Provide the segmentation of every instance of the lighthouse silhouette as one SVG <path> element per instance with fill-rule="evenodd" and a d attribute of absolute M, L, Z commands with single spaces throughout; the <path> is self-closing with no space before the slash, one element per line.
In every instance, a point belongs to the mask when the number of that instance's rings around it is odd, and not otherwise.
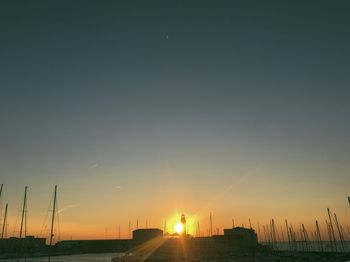
<path fill-rule="evenodd" d="M 187 235 L 186 230 L 187 232 L 186 227 L 186 219 L 184 214 L 182 214 L 181 217 L 181 223 L 183 227 L 183 229 L 182 236 L 186 236 Z"/>

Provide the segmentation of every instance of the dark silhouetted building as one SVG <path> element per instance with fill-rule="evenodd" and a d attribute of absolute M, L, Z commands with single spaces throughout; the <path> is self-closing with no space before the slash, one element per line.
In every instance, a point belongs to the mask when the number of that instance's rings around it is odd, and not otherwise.
<path fill-rule="evenodd" d="M 132 247 L 131 240 L 127 239 L 103 239 L 99 240 L 64 240 L 57 243 L 55 247 L 57 251 L 66 252 L 90 253 L 109 252 L 125 252 Z"/>
<path fill-rule="evenodd" d="M 256 244 L 258 243 L 257 239 L 257 235 L 254 230 L 255 229 L 239 227 L 234 227 L 236 228 L 228 229 L 224 229 L 224 236 L 233 240 L 238 240 L 244 243 Z"/>
<path fill-rule="evenodd" d="M 13 237 L 4 239 L 0 239 L 0 252 L 3 253 L 11 253 L 13 252 L 21 254 L 21 253 L 34 252 L 40 251 L 44 249 L 46 246 L 45 241 L 46 243 L 46 238 L 36 238 L 33 236 L 26 236 L 25 238 L 21 238 Z"/>
<path fill-rule="evenodd" d="M 148 241 L 154 238 L 161 237 L 163 236 L 163 231 L 159 229 L 155 228 L 151 228 L 149 229 L 137 229 L 133 231 L 133 240 L 135 244 L 140 244 Z"/>

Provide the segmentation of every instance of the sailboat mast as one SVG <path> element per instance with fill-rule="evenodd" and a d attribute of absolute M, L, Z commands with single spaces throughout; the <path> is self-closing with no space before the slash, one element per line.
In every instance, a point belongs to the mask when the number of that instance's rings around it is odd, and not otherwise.
<path fill-rule="evenodd" d="M 322 239 L 321 236 L 319 226 L 317 219 L 316 221 L 316 234 L 319 247 L 320 251 L 324 252 L 323 251 Z"/>
<path fill-rule="evenodd" d="M 54 196 L 53 208 L 52 213 L 51 229 L 50 236 L 50 241 L 49 245 L 52 246 L 52 242 L 54 234 L 54 223 L 56 207 L 57 191 L 57 185 L 55 185 Z"/>
<path fill-rule="evenodd" d="M 23 226 L 25 223 L 25 238 L 26 236 L 26 218 L 25 220 L 26 214 L 25 216 L 26 210 L 27 194 L 27 188 L 29 187 L 25 186 L 25 191 L 23 205 L 22 209 L 22 213 L 20 229 L 20 238 L 19 236 L 20 240 L 22 238 Z"/>
<path fill-rule="evenodd" d="M 4 184 L 1 184 L 0 189 L 0 219 L 2 216 L 2 199 L 1 196 L 2 198 L 3 185 Z"/>
<path fill-rule="evenodd" d="M 331 236 L 333 238 L 332 241 L 334 241 L 334 246 L 336 251 L 337 249 L 336 240 L 334 232 L 332 220 L 329 208 L 327 208 L 328 218 L 329 216 L 329 221 Z"/>
<path fill-rule="evenodd" d="M 211 237 L 213 234 L 212 230 L 213 226 L 212 219 L 212 214 L 210 211 L 210 222 L 209 233 Z"/>
<path fill-rule="evenodd" d="M 199 221 L 197 221 L 197 237 L 200 237 L 200 228 Z"/>
<path fill-rule="evenodd" d="M 0 189 L 0 201 L 1 199 L 3 188 L 3 184 L 1 184 Z"/>
<path fill-rule="evenodd" d="M 6 226 L 7 222 L 7 213 L 8 205 L 6 202 L 5 211 L 3 222 L 2 230 L 1 239 L 3 239 L 5 235 Z"/>
<path fill-rule="evenodd" d="M 345 240 L 342 234 L 339 223 L 337 217 L 336 213 L 334 213 L 335 222 L 336 228 L 337 226 L 338 233 L 340 240 L 343 250 L 344 252 L 345 250 Z"/>

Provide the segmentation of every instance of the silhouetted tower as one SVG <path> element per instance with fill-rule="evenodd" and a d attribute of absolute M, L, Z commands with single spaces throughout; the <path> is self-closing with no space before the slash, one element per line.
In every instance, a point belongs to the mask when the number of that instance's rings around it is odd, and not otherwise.
<path fill-rule="evenodd" d="M 185 236 L 186 236 L 187 232 L 186 234 L 186 219 L 184 214 L 182 214 L 181 217 L 181 223 L 183 227 L 183 230 L 182 235 Z"/>

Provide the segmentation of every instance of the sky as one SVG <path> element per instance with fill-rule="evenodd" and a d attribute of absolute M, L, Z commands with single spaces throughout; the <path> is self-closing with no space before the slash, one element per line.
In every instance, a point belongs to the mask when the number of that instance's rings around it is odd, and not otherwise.
<path fill-rule="evenodd" d="M 54 2 L 2 1 L 0 6 L 0 183 L 4 184 L 2 208 L 9 203 L 9 235 L 18 235 L 18 215 L 26 184 L 28 188 L 28 234 L 48 236 L 46 217 L 55 184 L 57 184 L 61 239 L 98 238 L 114 238 L 121 224 L 121 237 L 128 237 L 128 222 L 134 229 L 137 218 L 140 226 L 162 227 L 166 219 L 169 232 L 182 212 L 192 221 L 199 221 L 205 235 L 211 211 L 215 230 L 231 227 L 233 217 L 236 224 L 248 226 L 249 217 L 254 227 L 267 223 L 272 218 L 282 224 L 286 218 L 297 226 L 303 223 L 312 227 L 316 218 L 325 223 L 327 206 L 336 213 L 344 225 L 349 225 L 350 211 L 346 198 L 349 194 L 350 172 L 350 103 L 350 21 L 348 1 L 202 1 L 58 1 Z"/>

